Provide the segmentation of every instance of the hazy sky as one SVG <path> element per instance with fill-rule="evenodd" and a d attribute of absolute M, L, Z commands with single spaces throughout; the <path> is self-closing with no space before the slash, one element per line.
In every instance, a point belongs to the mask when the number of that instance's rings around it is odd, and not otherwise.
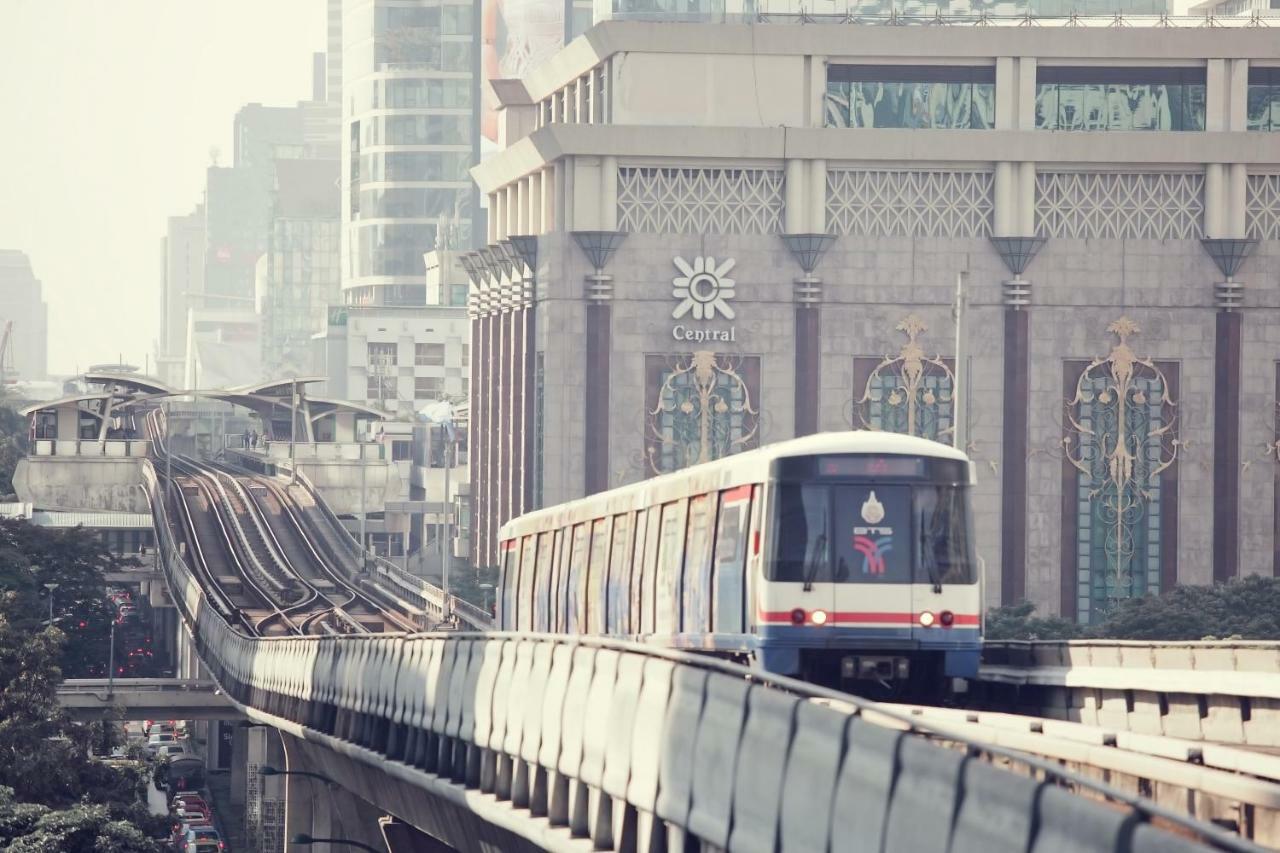
<path fill-rule="evenodd" d="M 118 357 L 142 367 L 159 332 L 160 242 L 169 215 L 188 213 L 201 198 L 211 147 L 221 148 L 221 164 L 232 164 L 232 119 L 242 104 L 290 105 L 310 97 L 311 54 L 325 49 L 325 1 L 315 0 L 0 0 L 0 203 L 0 247 L 26 251 L 49 304 L 49 362 L 51 373 L 66 373 Z"/>

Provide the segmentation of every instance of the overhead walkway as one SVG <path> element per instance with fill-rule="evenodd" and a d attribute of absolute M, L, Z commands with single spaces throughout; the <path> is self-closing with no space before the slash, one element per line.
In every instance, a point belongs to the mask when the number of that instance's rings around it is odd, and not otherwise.
<path fill-rule="evenodd" d="M 239 716 L 240 712 L 215 683 L 207 680 L 164 678 L 141 678 L 137 679 L 67 679 L 58 688 L 59 703 L 77 720 L 94 720 L 122 713 L 125 720 L 166 719 L 227 719 Z"/>

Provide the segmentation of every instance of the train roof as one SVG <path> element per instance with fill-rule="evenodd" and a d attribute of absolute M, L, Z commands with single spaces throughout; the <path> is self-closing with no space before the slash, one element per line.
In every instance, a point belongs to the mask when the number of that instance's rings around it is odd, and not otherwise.
<path fill-rule="evenodd" d="M 498 538 L 507 539 L 508 528 L 518 524 L 522 529 L 531 524 L 540 529 L 543 522 L 556 518 L 558 524 L 574 520 L 583 508 L 642 498 L 643 503 L 653 503 L 650 497 L 670 490 L 670 486 L 682 482 L 696 483 L 695 493 L 731 486 L 734 475 L 745 477 L 745 481 L 758 481 L 766 476 L 771 462 L 775 459 L 830 454 L 876 454 L 917 456 L 968 461 L 967 455 L 954 447 L 920 437 L 874 430 L 858 430 L 820 433 L 775 443 L 621 487 L 522 515 L 503 524 Z"/>

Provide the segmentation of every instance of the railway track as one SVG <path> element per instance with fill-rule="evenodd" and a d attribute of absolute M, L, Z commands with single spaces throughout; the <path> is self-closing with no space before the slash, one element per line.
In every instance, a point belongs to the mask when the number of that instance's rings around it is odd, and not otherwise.
<path fill-rule="evenodd" d="M 269 479 L 174 454 L 168 461 L 169 486 L 170 517 L 180 519 L 182 530 L 176 531 L 192 556 L 193 567 L 221 616 L 257 636 L 370 633 L 418 630 L 411 620 L 383 607 L 348 578 L 312 544 L 303 514 L 285 488 Z M 148 421 L 157 447 L 166 452 L 157 413 Z"/>

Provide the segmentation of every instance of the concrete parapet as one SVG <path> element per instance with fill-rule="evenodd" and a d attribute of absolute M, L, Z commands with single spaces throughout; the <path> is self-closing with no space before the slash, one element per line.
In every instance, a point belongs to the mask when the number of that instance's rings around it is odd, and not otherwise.
<path fill-rule="evenodd" d="M 13 479 L 15 489 L 20 500 L 41 509 L 60 510 L 135 512 L 149 512 L 149 507 L 142 486 L 142 464 L 144 457 L 60 456 L 35 456 L 19 459 Z"/>

